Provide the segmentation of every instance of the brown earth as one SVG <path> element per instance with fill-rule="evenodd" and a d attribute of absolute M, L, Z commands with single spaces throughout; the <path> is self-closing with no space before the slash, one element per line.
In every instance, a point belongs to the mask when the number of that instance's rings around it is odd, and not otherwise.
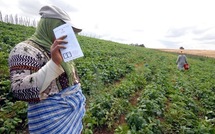
<path fill-rule="evenodd" d="M 215 50 L 182 50 L 182 52 L 185 54 L 189 54 L 194 55 L 202 56 L 215 58 Z M 180 53 L 181 51 L 181 50 L 177 49 L 157 49 L 159 50 L 169 52 Z"/>

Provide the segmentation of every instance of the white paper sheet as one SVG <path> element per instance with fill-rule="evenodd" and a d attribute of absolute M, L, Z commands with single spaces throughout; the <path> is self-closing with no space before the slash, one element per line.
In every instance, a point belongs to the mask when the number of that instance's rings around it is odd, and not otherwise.
<path fill-rule="evenodd" d="M 72 25 L 66 24 L 64 24 L 58 27 L 53 30 L 56 38 L 57 39 L 65 35 L 67 35 L 67 36 L 64 40 L 68 41 L 68 43 L 66 44 L 62 44 L 66 46 L 66 49 L 60 49 L 64 62 L 67 62 L 73 60 L 77 58 L 82 57 L 84 56 L 82 51 L 75 34 L 71 26 Z"/>

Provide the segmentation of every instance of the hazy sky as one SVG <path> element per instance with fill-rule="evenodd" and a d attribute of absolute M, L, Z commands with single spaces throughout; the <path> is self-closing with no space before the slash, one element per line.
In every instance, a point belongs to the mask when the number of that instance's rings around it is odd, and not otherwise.
<path fill-rule="evenodd" d="M 72 20 L 77 25 L 81 26 L 84 30 L 80 33 L 84 35 L 127 44 L 134 43 L 143 44 L 149 48 L 172 48 L 177 49 L 182 46 L 186 49 L 211 49 L 215 50 L 215 19 L 214 15 L 215 11 L 214 4 L 214 0 L 0 0 L 0 10 L 4 16 L 4 14 L 9 14 L 21 16 L 39 20 L 39 16 L 38 11 L 43 5 L 50 4 L 58 6 L 64 9 L 68 13 L 69 13 Z"/>

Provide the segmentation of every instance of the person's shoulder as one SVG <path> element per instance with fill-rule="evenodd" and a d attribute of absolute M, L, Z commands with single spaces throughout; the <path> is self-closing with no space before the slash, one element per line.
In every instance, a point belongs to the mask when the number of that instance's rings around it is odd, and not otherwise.
<path fill-rule="evenodd" d="M 12 55 L 29 55 L 33 56 L 39 52 L 40 52 L 40 51 L 31 45 L 29 44 L 25 41 L 21 42 L 16 45 L 15 46 L 11 51 L 10 53 L 10 57 Z"/>
<path fill-rule="evenodd" d="M 28 46 L 27 42 L 26 44 L 25 41 L 24 41 L 22 42 L 21 42 L 15 45 L 14 49 L 21 49 L 19 48 L 23 49 L 23 48 Z"/>

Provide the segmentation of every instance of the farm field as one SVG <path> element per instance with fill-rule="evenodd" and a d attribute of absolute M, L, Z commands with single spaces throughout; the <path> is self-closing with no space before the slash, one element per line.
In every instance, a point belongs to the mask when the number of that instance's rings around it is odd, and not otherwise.
<path fill-rule="evenodd" d="M 215 58 L 215 50 L 198 50 L 190 49 L 187 49 L 183 50 L 183 53 L 186 54 L 195 55 L 209 57 Z M 159 49 L 159 50 L 167 52 L 180 53 L 180 49 Z"/>
<path fill-rule="evenodd" d="M 74 61 L 76 65 L 81 82 L 83 92 L 86 96 L 87 100 L 86 107 L 86 113 L 83 120 L 84 128 L 82 134 L 215 134 L 215 71 L 214 67 L 215 63 L 215 59 L 204 56 L 187 55 L 188 60 L 190 65 L 190 69 L 186 71 L 178 71 L 176 65 L 177 53 L 163 51 L 113 42 L 79 35 L 77 37 L 85 56 Z M 32 27 L 27 27 L 18 25 L 14 25 L 0 22 L 0 75 L 0 133 L 17 133 L 28 134 L 27 109 L 27 103 L 14 99 L 10 91 L 10 81 L 8 64 L 7 59 L 11 48 L 17 43 L 28 38 L 36 30 Z"/>

